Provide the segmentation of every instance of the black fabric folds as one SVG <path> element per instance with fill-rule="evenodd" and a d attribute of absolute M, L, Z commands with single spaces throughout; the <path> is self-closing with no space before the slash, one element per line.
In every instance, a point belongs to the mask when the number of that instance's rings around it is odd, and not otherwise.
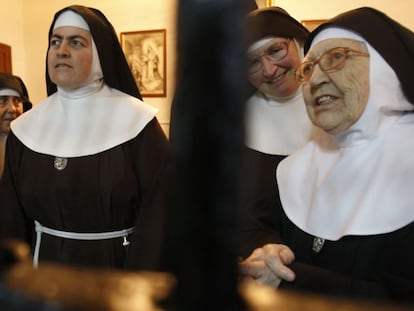
<path fill-rule="evenodd" d="M 248 15 L 247 24 L 247 46 L 249 46 L 256 41 L 268 37 L 277 37 L 294 38 L 304 43 L 309 33 L 309 32 L 303 25 L 289 15 L 284 9 L 277 7 L 268 7 L 262 8 L 253 11 Z"/>

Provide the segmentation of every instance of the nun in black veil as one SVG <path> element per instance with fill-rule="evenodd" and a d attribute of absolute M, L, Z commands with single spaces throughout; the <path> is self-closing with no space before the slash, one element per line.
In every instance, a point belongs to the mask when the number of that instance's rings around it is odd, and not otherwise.
<path fill-rule="evenodd" d="M 10 123 L 24 112 L 31 109 L 32 105 L 30 101 L 27 89 L 23 81 L 20 77 L 7 73 L 0 73 L 0 180 L 3 172 L 5 151 L 5 146 L 10 129 Z"/>
<path fill-rule="evenodd" d="M 6 165 L 0 188 L 0 238 L 20 238 L 32 246 L 35 267 L 43 261 L 97 268 L 123 268 L 129 266 L 128 262 L 138 269 L 136 262 L 128 257 L 128 251 L 134 248 L 145 230 L 143 224 L 150 226 L 142 217 L 157 218 L 150 216 L 158 211 L 153 203 L 160 189 L 156 187 L 168 158 L 168 141 L 156 118 L 157 110 L 143 102 L 124 56 L 114 29 L 103 13 L 96 9 L 75 5 L 65 8 L 56 13 L 50 28 L 46 70 L 46 77 L 48 97 L 37 105 L 18 122 L 13 123 L 7 144 Z"/>
<path fill-rule="evenodd" d="M 276 173 L 282 205 L 280 242 L 257 250 L 242 266 L 243 273 L 259 281 L 275 287 L 354 297 L 414 302 L 414 270 L 412 264 L 414 260 L 414 218 L 412 182 L 414 174 L 414 142 L 411 137 L 414 130 L 414 92 L 412 86 L 412 74 L 414 70 L 414 33 L 378 10 L 364 7 L 338 15 L 312 32 L 305 45 L 306 57 L 296 73 L 301 82 L 308 115 L 314 124 L 323 130 L 319 136 L 281 162 Z"/>
<path fill-rule="evenodd" d="M 315 128 L 310 121 L 307 115 L 301 90 L 301 83 L 296 80 L 295 72 L 303 58 L 303 47 L 309 31 L 285 10 L 279 7 L 267 7 L 254 10 L 246 16 L 246 79 L 249 87 L 253 89 L 246 100 L 244 116 L 245 146 L 243 153 L 243 161 L 240 170 L 240 240 L 239 255 L 244 258 L 248 257 L 256 248 L 271 243 L 277 242 L 279 226 L 276 206 L 280 205 L 275 173 L 279 162 L 294 151 L 306 144 L 316 133 Z"/>

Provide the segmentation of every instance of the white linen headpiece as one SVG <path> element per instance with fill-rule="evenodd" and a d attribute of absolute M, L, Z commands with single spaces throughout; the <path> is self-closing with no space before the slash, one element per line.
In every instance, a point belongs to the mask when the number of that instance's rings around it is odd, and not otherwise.
<path fill-rule="evenodd" d="M 312 41 L 310 48 L 314 46 L 318 43 L 326 39 L 339 38 L 345 38 L 365 42 L 365 41 L 362 37 L 355 33 L 341 28 L 331 27 L 332 28 L 327 28 L 323 30 L 316 35 Z"/>
<path fill-rule="evenodd" d="M 83 17 L 73 11 L 69 10 L 66 10 L 66 11 L 59 15 L 54 24 L 53 30 L 54 30 L 60 27 L 70 26 L 84 29 L 88 31 L 90 31 L 90 29 Z"/>
<path fill-rule="evenodd" d="M 250 45 L 247 50 L 247 53 L 250 53 L 263 46 L 267 44 L 276 38 L 274 37 L 269 37 L 257 41 Z"/>
<path fill-rule="evenodd" d="M 6 89 L 1 89 L 0 92 L 0 96 L 12 96 L 21 97 L 21 96 L 16 90 L 8 88 L 4 88 Z"/>

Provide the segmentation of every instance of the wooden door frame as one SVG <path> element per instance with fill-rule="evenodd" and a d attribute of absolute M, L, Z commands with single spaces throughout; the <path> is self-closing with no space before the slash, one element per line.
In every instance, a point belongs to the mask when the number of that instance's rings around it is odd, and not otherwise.
<path fill-rule="evenodd" d="M 12 73 L 12 69 L 11 50 L 11 46 L 8 45 L 3 43 L 0 43 L 0 72 Z"/>

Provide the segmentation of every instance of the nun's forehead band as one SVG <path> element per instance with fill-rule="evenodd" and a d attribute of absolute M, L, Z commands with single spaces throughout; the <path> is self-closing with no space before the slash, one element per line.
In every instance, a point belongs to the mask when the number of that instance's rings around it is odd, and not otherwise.
<path fill-rule="evenodd" d="M 77 27 L 80 28 L 90 31 L 90 29 L 88 25 L 82 16 L 70 10 L 68 10 L 59 15 L 54 24 L 53 29 L 54 30 L 57 28 L 67 26 Z"/>

